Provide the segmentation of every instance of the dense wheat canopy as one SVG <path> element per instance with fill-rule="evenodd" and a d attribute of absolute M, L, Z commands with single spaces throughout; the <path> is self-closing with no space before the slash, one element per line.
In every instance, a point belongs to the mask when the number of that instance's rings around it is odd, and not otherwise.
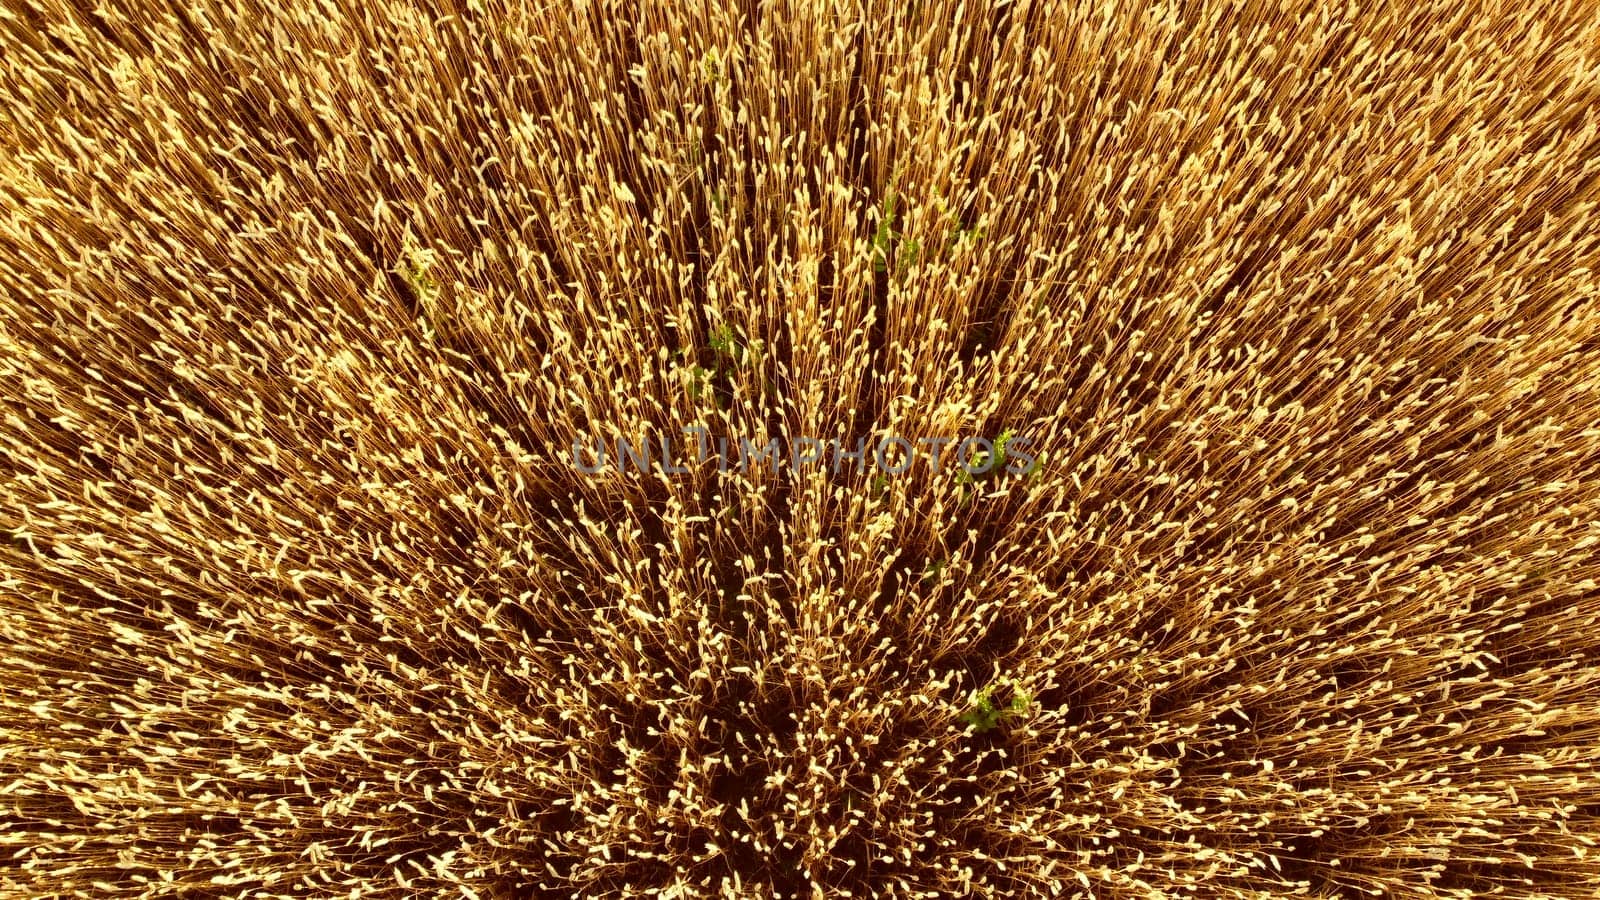
<path fill-rule="evenodd" d="M 9 897 L 1032 897 L 1600 897 L 1600 14 L 1591 3 L 801 1 L 466 2 L 427 9 L 399 0 L 7 0 L 0 23 L 0 893 Z M 1032 460 L 969 475 L 953 459 Z"/>

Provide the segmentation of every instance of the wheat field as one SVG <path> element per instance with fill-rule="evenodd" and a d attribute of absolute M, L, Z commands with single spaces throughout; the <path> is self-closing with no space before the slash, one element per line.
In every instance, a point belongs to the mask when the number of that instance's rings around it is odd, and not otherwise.
<path fill-rule="evenodd" d="M 1584 2 L 965 2 L 961 0 L 486 0 L 418 5 L 402 0 L 6 0 L 0 23 L 0 897 L 34 897 L 1596 898 L 1600 879 L 1600 7 Z"/>

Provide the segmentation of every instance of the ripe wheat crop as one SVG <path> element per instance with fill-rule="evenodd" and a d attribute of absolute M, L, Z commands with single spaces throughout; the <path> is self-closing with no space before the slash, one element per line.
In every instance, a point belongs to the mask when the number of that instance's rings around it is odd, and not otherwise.
<path fill-rule="evenodd" d="M 1592 2 L 1257 0 L 1163 2 L 371 0 L 6 0 L 0 27 L 0 897 L 574 897 L 1595 898 L 1600 891 L 1600 19 Z M 594 466 L 575 449 L 674 446 L 639 464 Z"/>

